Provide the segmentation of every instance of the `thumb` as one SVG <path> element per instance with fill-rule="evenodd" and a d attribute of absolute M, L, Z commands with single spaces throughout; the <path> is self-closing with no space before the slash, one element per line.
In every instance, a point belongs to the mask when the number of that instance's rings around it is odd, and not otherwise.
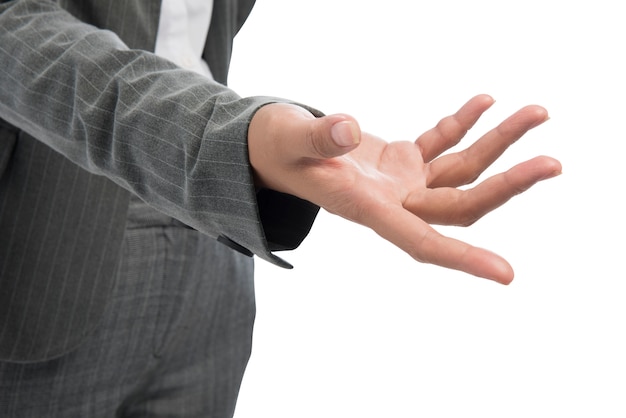
<path fill-rule="evenodd" d="M 361 140 L 361 130 L 356 120 L 350 116 L 343 114 L 335 114 L 314 119 L 310 121 L 309 130 L 307 137 L 306 145 L 308 149 L 307 154 L 313 158 L 330 158 L 345 154 L 356 148 L 359 144 Z"/>
<path fill-rule="evenodd" d="M 248 147 L 249 157 L 253 170 L 255 183 L 281 192 L 297 195 L 298 190 L 289 184 L 294 178 L 288 174 L 293 171 L 293 167 L 301 164 L 303 160 L 312 159 L 317 160 L 330 158 L 342 155 L 356 148 L 361 140 L 361 130 L 355 119 L 347 115 L 340 114 L 318 117 L 302 107 L 283 103 L 273 103 L 262 107 L 255 113 L 249 125 L 248 134 Z"/>

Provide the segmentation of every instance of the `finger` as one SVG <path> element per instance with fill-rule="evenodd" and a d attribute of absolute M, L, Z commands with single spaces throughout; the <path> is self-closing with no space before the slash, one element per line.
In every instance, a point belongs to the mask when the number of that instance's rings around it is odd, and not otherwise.
<path fill-rule="evenodd" d="M 472 183 L 511 145 L 524 135 L 529 130 L 548 120 L 548 113 L 543 107 L 532 105 L 523 108 L 505 120 L 500 125 L 483 136 L 468 148 L 460 152 L 445 155 L 431 162 L 429 169 L 428 186 L 432 188 L 439 187 L 456 187 Z"/>
<path fill-rule="evenodd" d="M 456 145 L 476 122 L 479 118 L 494 102 L 493 98 L 487 95 L 478 95 L 471 99 L 465 104 L 453 115 L 446 117 L 439 121 L 435 127 L 421 135 L 415 142 L 420 148 L 425 162 L 429 162 L 445 151 Z"/>
<path fill-rule="evenodd" d="M 293 149 L 298 151 L 297 155 L 301 158 L 327 159 L 345 154 L 355 149 L 359 144 L 361 140 L 361 130 L 356 120 L 348 115 L 340 114 L 336 114 L 315 119 L 298 127 L 298 132 L 294 132 L 293 136 L 287 140 L 299 139 L 300 143 Z"/>
<path fill-rule="evenodd" d="M 505 203 L 513 197 L 527 190 L 539 181 L 555 177 L 561 173 L 561 164 L 553 158 L 541 156 L 517 165 L 506 172 L 490 177 L 473 188 L 464 191 L 453 188 L 442 188 L 428 189 L 418 194 L 411 195 L 404 204 L 406 208 L 420 217 L 425 221 L 432 224 L 467 226 L 471 225 L 486 214 Z"/>
<path fill-rule="evenodd" d="M 361 131 L 359 125 L 355 119 L 348 115 L 342 114 L 335 114 L 311 119 L 307 114 L 300 118 L 298 114 L 309 113 L 303 108 L 285 104 L 287 113 L 282 118 L 288 118 L 291 123 L 281 125 L 283 131 L 279 133 L 282 146 L 290 149 L 297 158 L 306 158 L 325 159 L 342 155 L 354 149 L 361 142 Z"/>
<path fill-rule="evenodd" d="M 374 222 L 374 229 L 380 236 L 396 245 L 418 261 L 432 264 L 465 272 L 480 277 L 492 280 L 502 284 L 509 284 L 513 279 L 513 271 L 510 265 L 501 257 L 489 251 L 468 244 L 464 242 L 441 235 L 426 223 L 401 207 L 395 207 L 390 210 L 385 210 L 385 216 L 379 216 Z"/>
<path fill-rule="evenodd" d="M 304 158 L 324 159 L 342 155 L 354 149 L 359 143 L 361 139 L 361 130 L 356 120 L 349 115 L 339 114 L 320 117 L 316 117 L 303 107 L 281 103 L 273 103 L 265 106 L 258 110 L 250 124 L 249 137 L 254 133 L 254 139 L 265 146 L 263 151 L 272 155 L 280 154 L 283 161 L 297 162 Z"/>

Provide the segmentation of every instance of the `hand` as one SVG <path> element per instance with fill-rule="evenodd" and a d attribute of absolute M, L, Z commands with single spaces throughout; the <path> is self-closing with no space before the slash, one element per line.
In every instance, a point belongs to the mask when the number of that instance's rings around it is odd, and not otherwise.
<path fill-rule="evenodd" d="M 506 260 L 491 252 L 439 234 L 429 224 L 467 226 L 539 181 L 559 175 L 562 167 L 556 159 L 543 156 L 532 159 L 485 180 L 469 189 L 460 191 L 459 186 L 470 184 L 512 144 L 528 131 L 548 119 L 547 111 L 539 106 L 527 106 L 518 111 L 463 151 L 442 155 L 459 141 L 493 103 L 493 99 L 485 94 L 471 99 L 456 113 L 441 120 L 436 127 L 423 134 L 414 142 L 387 142 L 361 131 L 357 122 L 351 116 L 340 114 L 316 118 L 303 108 L 284 104 L 271 104 L 259 109 L 250 125 L 249 136 L 250 159 L 259 185 L 306 199 L 333 213 L 368 227 L 419 261 L 459 270 L 504 284 L 511 283 L 514 272 Z"/>

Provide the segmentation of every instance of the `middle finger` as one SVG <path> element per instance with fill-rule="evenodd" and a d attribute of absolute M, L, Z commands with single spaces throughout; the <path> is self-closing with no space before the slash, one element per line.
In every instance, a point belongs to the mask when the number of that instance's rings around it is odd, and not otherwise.
<path fill-rule="evenodd" d="M 542 106 L 532 105 L 523 108 L 512 115 L 495 128 L 484 135 L 468 148 L 462 151 L 445 155 L 432 161 L 429 167 L 428 187 L 432 188 L 441 187 L 456 187 L 472 183 L 487 168 L 498 158 L 502 155 L 505 150 L 519 139 L 528 131 L 544 122 L 548 119 L 548 113 Z"/>

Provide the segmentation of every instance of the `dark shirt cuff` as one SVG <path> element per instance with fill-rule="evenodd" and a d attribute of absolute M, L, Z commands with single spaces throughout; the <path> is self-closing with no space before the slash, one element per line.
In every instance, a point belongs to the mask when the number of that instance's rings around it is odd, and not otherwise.
<path fill-rule="evenodd" d="M 270 251 L 292 250 L 298 247 L 308 234 L 319 211 L 319 207 L 307 201 L 288 194 L 281 193 L 268 189 L 259 189 L 257 192 L 257 201 L 260 218 L 268 245 Z"/>

